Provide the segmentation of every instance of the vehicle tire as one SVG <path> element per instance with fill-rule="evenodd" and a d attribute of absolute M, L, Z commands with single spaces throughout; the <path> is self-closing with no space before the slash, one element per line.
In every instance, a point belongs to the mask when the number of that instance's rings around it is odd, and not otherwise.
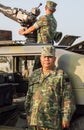
<path fill-rule="evenodd" d="M 70 127 L 69 130 L 84 130 L 84 116 L 80 117 L 73 122 L 72 122 Z"/>

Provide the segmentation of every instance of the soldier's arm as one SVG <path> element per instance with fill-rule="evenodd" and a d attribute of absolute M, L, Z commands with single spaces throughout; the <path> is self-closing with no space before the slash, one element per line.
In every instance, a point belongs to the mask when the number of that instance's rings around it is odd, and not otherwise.
<path fill-rule="evenodd" d="M 36 30 L 35 26 L 33 25 L 31 26 L 27 29 L 25 30 L 26 29 L 21 29 L 19 30 L 19 34 L 22 35 L 28 34 L 34 31 L 35 30 Z"/>
<path fill-rule="evenodd" d="M 68 127 L 73 114 L 75 110 L 74 95 L 72 89 L 71 83 L 69 78 L 67 74 L 64 74 L 63 77 L 63 86 L 62 86 L 63 88 L 62 92 L 63 90 L 62 95 L 62 125 L 64 128 Z"/>
<path fill-rule="evenodd" d="M 30 107 L 30 101 L 31 95 L 30 90 L 28 90 L 25 100 L 25 111 L 27 115 L 29 115 Z"/>
<path fill-rule="evenodd" d="M 32 85 L 30 85 L 31 83 L 31 77 L 29 77 L 28 80 L 28 90 L 25 98 L 25 102 L 24 105 L 26 114 L 29 115 L 30 111 L 30 105 L 32 94 Z"/>
<path fill-rule="evenodd" d="M 45 24 L 46 24 L 46 17 L 45 16 L 41 16 L 34 24 L 27 29 L 26 30 L 24 29 L 20 29 L 19 32 L 20 35 L 25 35 L 30 33 L 34 31 Z"/>

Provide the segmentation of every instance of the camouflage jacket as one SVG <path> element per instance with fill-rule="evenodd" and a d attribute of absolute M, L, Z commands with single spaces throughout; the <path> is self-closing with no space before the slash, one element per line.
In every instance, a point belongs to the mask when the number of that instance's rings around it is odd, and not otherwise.
<path fill-rule="evenodd" d="M 36 70 L 35 71 L 32 75 L 29 80 L 29 88 L 26 97 L 25 104 L 25 108 L 27 115 L 31 116 L 29 121 L 30 125 L 34 125 L 43 126 L 49 128 L 53 128 L 56 130 L 62 129 L 61 128 L 61 122 L 64 121 L 70 121 L 73 113 L 75 110 L 75 105 L 73 101 L 73 95 L 71 85 L 69 80 L 67 74 L 63 73 L 63 71 L 61 70 L 55 70 L 50 72 L 45 75 L 43 73 L 41 68 Z"/>
<path fill-rule="evenodd" d="M 34 25 L 38 30 L 37 31 L 37 37 L 38 41 L 36 42 L 41 43 L 52 43 L 56 32 L 57 24 L 56 20 L 53 15 L 54 14 L 50 14 L 50 15 L 41 16 L 36 22 Z"/>

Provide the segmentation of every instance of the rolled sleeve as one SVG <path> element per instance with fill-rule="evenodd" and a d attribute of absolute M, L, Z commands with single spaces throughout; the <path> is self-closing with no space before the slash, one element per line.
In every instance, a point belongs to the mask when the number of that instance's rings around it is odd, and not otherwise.
<path fill-rule="evenodd" d="M 36 23 L 35 22 L 33 26 L 37 29 L 39 28 L 38 24 Z"/>
<path fill-rule="evenodd" d="M 47 25 L 47 20 L 45 16 L 41 16 L 34 24 L 34 27 L 37 29 L 45 25 Z"/>

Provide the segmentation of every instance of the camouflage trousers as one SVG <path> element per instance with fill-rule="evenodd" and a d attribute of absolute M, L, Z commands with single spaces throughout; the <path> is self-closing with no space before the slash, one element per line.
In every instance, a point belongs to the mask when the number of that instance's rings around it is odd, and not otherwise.
<path fill-rule="evenodd" d="M 26 130 L 56 130 L 51 128 L 46 128 L 38 126 L 34 126 L 32 127 L 28 127 L 28 129 Z M 58 130 L 62 130 L 62 129 L 58 129 Z M 66 129 L 64 129 L 64 130 L 68 130 Z"/>
<path fill-rule="evenodd" d="M 34 126 L 32 127 L 28 127 L 28 130 L 50 130 L 50 129 L 42 127 Z"/>
<path fill-rule="evenodd" d="M 35 126 L 35 130 L 48 130 L 48 128 L 41 127 Z"/>

